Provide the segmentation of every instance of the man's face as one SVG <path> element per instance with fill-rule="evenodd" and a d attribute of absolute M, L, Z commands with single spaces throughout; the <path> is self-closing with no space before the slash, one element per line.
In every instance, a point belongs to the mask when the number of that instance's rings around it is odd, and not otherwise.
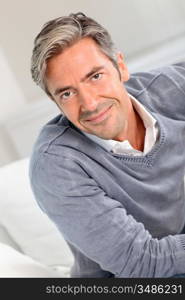
<path fill-rule="evenodd" d="M 129 76 L 127 69 L 123 61 L 121 53 L 117 55 L 117 61 L 119 72 L 110 60 L 100 49 L 92 39 L 88 37 L 80 40 L 70 47 L 66 49 L 60 54 L 52 58 L 48 62 L 46 75 L 48 88 L 50 93 L 59 107 L 68 119 L 77 127 L 81 130 L 105 139 L 123 140 L 127 133 L 129 116 L 131 109 L 130 99 L 122 83 L 128 80 Z"/>

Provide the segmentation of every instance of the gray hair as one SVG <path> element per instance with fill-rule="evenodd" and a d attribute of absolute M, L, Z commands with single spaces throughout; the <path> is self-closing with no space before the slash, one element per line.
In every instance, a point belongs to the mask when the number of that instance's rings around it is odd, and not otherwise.
<path fill-rule="evenodd" d="M 47 61 L 58 54 L 60 54 L 65 48 L 69 47 L 79 40 L 84 37 L 90 37 L 96 42 L 100 49 L 112 62 L 117 69 L 116 53 L 116 49 L 113 43 L 110 35 L 106 29 L 99 24 L 94 20 L 80 12 L 75 14 L 71 14 L 68 16 L 60 17 L 50 21 L 45 24 L 38 35 L 36 37 L 34 41 L 34 45 L 33 52 L 31 60 L 31 72 L 34 82 L 38 85 L 51 97 L 51 95 L 48 90 L 45 78 L 47 65 Z"/>

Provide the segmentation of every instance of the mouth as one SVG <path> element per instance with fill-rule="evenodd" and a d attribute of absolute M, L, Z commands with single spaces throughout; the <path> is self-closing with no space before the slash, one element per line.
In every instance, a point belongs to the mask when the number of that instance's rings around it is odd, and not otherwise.
<path fill-rule="evenodd" d="M 110 110 L 112 107 L 112 105 L 111 105 L 102 112 L 97 115 L 85 120 L 85 122 L 87 122 L 93 124 L 98 124 L 105 120 L 109 115 Z"/>

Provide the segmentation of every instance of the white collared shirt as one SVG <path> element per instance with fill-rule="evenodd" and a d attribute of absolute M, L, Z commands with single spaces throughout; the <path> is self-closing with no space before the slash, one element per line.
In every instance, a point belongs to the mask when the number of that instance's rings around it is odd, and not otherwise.
<path fill-rule="evenodd" d="M 146 154 L 151 150 L 155 143 L 158 137 L 159 130 L 157 122 L 153 117 L 147 110 L 136 98 L 129 94 L 130 98 L 135 109 L 141 118 L 144 124 L 146 130 L 144 144 L 144 148 L 143 152 L 135 149 L 131 146 L 128 140 L 125 140 L 121 142 L 113 140 L 106 140 L 98 137 L 94 135 L 90 134 L 84 132 L 84 134 L 94 141 L 99 144 L 107 150 L 119 154 L 123 154 L 135 156 L 141 156 Z"/>

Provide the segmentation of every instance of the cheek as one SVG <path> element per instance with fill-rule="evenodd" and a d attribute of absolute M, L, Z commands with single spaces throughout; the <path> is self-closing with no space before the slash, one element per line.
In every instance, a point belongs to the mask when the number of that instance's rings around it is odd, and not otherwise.
<path fill-rule="evenodd" d="M 74 124 L 78 122 L 79 114 L 79 106 L 74 100 L 72 104 L 72 102 L 68 104 L 67 103 L 61 107 L 61 109 L 66 117 L 73 123 L 74 123 Z"/>

